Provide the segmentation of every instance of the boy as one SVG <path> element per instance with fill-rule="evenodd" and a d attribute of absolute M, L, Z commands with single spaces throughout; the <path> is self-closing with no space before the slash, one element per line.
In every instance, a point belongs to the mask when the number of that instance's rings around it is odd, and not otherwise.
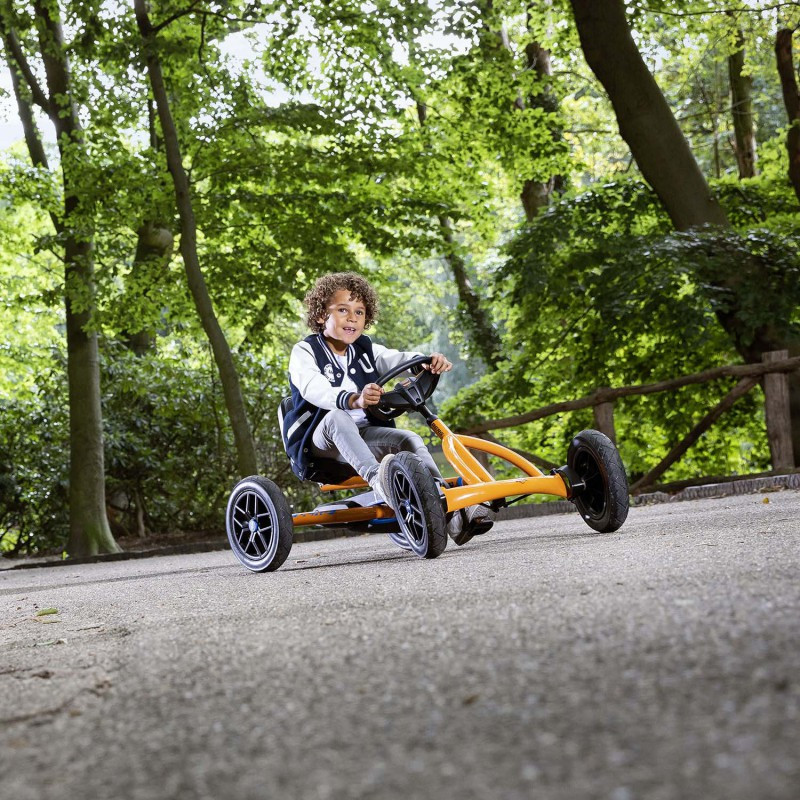
<path fill-rule="evenodd" d="M 367 416 L 366 409 L 379 403 L 384 389 L 371 381 L 398 364 L 421 354 L 394 350 L 372 342 L 363 332 L 378 316 L 378 298 L 370 284 L 358 274 L 347 272 L 322 276 L 305 298 L 307 324 L 314 333 L 293 347 L 288 365 L 293 406 L 282 421 L 284 442 L 295 473 L 302 479 L 313 479 L 316 456 L 350 464 L 372 488 L 378 501 L 391 501 L 386 468 L 396 452 L 411 451 L 421 458 L 435 479 L 441 482 L 442 476 L 418 434 L 396 428 L 393 421 L 383 423 Z M 462 546 L 475 535 L 486 531 L 493 525 L 483 506 L 474 506 L 452 515 L 447 531 L 455 543 Z M 431 365 L 423 365 L 436 375 L 452 370 L 452 363 L 442 353 L 431 353 Z"/>

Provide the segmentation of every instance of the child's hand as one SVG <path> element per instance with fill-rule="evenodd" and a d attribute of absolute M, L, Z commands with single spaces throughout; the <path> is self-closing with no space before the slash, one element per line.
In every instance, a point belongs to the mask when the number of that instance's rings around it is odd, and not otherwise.
<path fill-rule="evenodd" d="M 371 383 L 364 386 L 360 394 L 355 398 L 353 406 L 355 408 L 365 409 L 370 406 L 377 405 L 380 401 L 384 389 L 375 383 Z"/>
<path fill-rule="evenodd" d="M 452 363 L 441 353 L 436 352 L 431 354 L 430 356 L 432 360 L 430 364 L 424 364 L 423 367 L 429 370 L 434 374 L 439 374 L 452 370 Z"/>

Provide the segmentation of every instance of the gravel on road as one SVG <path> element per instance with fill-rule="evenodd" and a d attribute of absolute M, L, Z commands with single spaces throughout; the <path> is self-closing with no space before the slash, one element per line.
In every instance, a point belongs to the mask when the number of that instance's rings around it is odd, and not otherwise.
<path fill-rule="evenodd" d="M 783 491 L 633 508 L 626 526 L 612 535 L 594 534 L 573 514 L 501 522 L 494 531 L 433 561 L 419 561 L 378 536 L 296 544 L 281 571 L 260 575 L 247 573 L 228 551 L 0 572 L 0 797 L 7 800 L 218 798 L 509 798 L 797 800 L 800 790 L 800 491 Z"/>

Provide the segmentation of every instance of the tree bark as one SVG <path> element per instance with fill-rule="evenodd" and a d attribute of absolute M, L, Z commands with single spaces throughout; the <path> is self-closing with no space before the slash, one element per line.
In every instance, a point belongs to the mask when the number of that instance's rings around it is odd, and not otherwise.
<path fill-rule="evenodd" d="M 73 99 L 69 65 L 65 50 L 60 20 L 52 14 L 53 4 L 35 0 L 34 9 L 49 96 L 48 109 L 56 130 L 64 186 L 65 290 L 67 358 L 70 428 L 69 516 L 70 524 L 67 552 L 73 557 L 120 551 L 110 531 L 105 508 L 104 455 L 97 334 L 89 329 L 95 307 L 94 293 L 93 233 L 84 200 L 78 193 L 76 177 L 85 156 L 83 133 Z M 34 144 L 30 156 L 35 159 L 43 155 Z"/>
<path fill-rule="evenodd" d="M 800 93 L 795 74 L 792 50 L 792 29 L 780 29 L 776 35 L 775 48 L 777 67 L 781 84 L 784 102 L 790 126 L 786 144 L 789 160 L 788 174 L 798 200 L 800 200 Z"/>
<path fill-rule="evenodd" d="M 556 113 L 559 108 L 558 100 L 549 84 L 552 74 L 552 64 L 549 51 L 536 42 L 530 42 L 525 48 L 527 67 L 535 72 L 544 85 L 543 91 L 538 95 L 529 97 L 527 101 L 529 107 L 539 107 L 550 113 Z M 560 175 L 554 175 L 542 182 L 530 179 L 524 181 L 520 197 L 527 221 L 532 221 L 541 211 L 549 206 L 554 192 L 563 190 L 564 178 Z M 554 140 L 560 139 L 562 135 L 560 130 L 554 129 L 551 134 Z"/>
<path fill-rule="evenodd" d="M 728 68 L 735 142 L 735 150 L 740 178 L 750 178 L 756 176 L 757 149 L 752 108 L 752 77 L 743 74 L 745 55 L 743 34 L 740 29 L 737 33 L 737 50 L 728 56 Z"/>
<path fill-rule="evenodd" d="M 168 167 L 173 180 L 181 227 L 180 248 L 189 287 L 202 325 L 209 340 L 219 373 L 227 409 L 232 427 L 237 454 L 240 476 L 258 473 L 255 445 L 247 416 L 238 376 L 229 345 L 217 318 L 199 261 L 197 250 L 197 232 L 188 177 L 184 169 L 177 133 L 172 116 L 157 50 L 156 32 L 150 22 L 144 0 L 134 0 L 135 15 L 142 39 L 148 74 L 161 126 Z"/>
<path fill-rule="evenodd" d="M 137 232 L 137 245 L 132 268 L 134 275 L 165 270 L 172 255 L 174 239 L 171 231 L 163 225 L 155 222 L 147 221 L 140 226 Z M 143 355 L 153 349 L 155 345 L 155 330 L 143 328 L 139 330 L 129 330 L 124 340 L 126 346 L 137 355 Z M 146 296 L 149 292 L 146 287 L 143 292 Z M 144 278 L 149 282 L 147 274 Z"/>
<path fill-rule="evenodd" d="M 712 194 L 694 158 L 687 142 L 663 95 L 643 60 L 629 30 L 623 0 L 570 0 L 583 51 L 589 65 L 606 90 L 615 112 L 621 135 L 628 145 L 645 179 L 657 194 L 677 230 L 683 231 L 704 225 L 727 227 L 728 223 L 726 215 Z"/>

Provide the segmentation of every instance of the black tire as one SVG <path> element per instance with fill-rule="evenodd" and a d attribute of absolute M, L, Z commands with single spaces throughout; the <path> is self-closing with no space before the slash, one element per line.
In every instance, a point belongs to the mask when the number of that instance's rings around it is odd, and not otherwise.
<path fill-rule="evenodd" d="M 292 547 L 294 530 L 291 511 L 284 496 L 276 484 L 268 479 L 258 476 L 250 476 L 237 483 L 230 495 L 226 512 L 226 530 L 230 546 L 239 561 L 248 569 L 255 572 L 273 571 L 279 568 L 286 560 Z"/>
<path fill-rule="evenodd" d="M 568 449 L 567 463 L 583 480 L 585 487 L 574 497 L 574 502 L 585 521 L 591 528 L 602 533 L 613 532 L 620 528 L 627 518 L 629 507 L 628 480 L 620 456 L 614 444 L 607 436 L 596 430 L 583 430 L 574 437 Z"/>
<path fill-rule="evenodd" d="M 388 475 L 392 491 L 391 505 L 397 510 L 397 518 L 405 538 L 408 549 L 420 558 L 436 558 L 445 550 L 447 543 L 445 512 L 443 501 L 436 482 L 420 458 L 411 452 L 401 452 L 389 464 Z"/>

